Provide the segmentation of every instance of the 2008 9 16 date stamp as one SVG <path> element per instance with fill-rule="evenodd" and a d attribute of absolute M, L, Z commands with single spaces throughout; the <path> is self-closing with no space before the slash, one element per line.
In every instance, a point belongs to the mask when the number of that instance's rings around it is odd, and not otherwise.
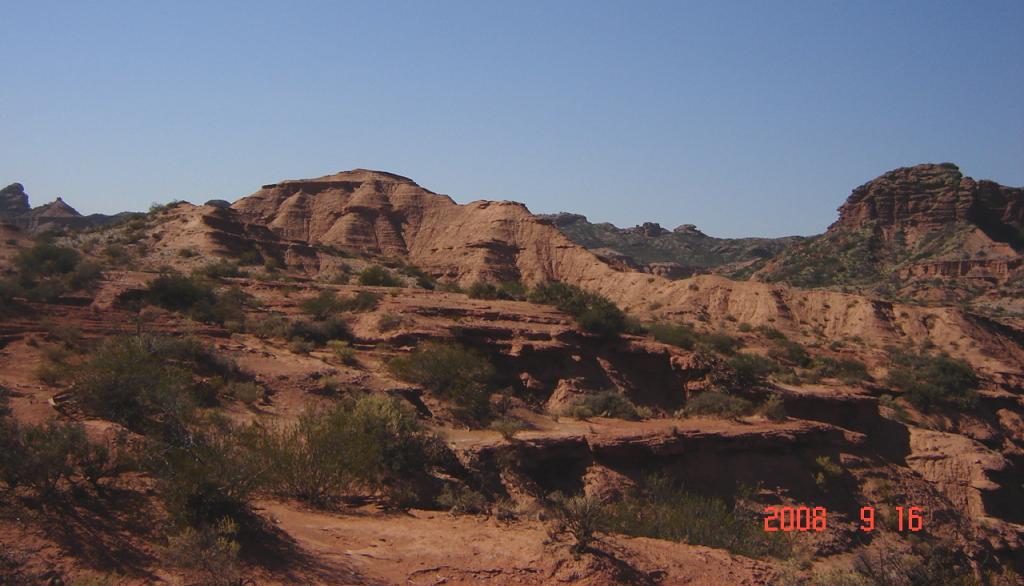
<path fill-rule="evenodd" d="M 815 531 L 819 532 L 827 530 L 828 510 L 824 507 L 788 506 L 765 506 L 764 531 L 769 532 L 800 532 Z M 896 531 L 905 531 L 918 532 L 923 529 L 924 520 L 922 508 L 914 506 L 908 507 L 894 506 Z M 865 506 L 860 509 L 860 530 L 864 532 L 874 531 L 876 526 L 876 511 L 874 506 Z"/>

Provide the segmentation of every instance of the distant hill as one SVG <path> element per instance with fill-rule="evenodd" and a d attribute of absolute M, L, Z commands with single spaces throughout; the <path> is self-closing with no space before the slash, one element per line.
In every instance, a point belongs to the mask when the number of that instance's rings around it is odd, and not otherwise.
<path fill-rule="evenodd" d="M 21 183 L 13 183 L 0 190 L 0 220 L 23 230 L 37 232 L 53 228 L 64 228 L 81 229 L 101 226 L 120 221 L 134 215 L 130 212 L 123 212 L 115 215 L 95 214 L 84 216 L 59 197 L 52 202 L 34 208 L 29 206 L 29 198 Z"/>
<path fill-rule="evenodd" d="M 592 223 L 583 215 L 566 213 L 537 216 L 550 222 L 572 240 L 612 262 L 670 278 L 681 278 L 700 273 L 730 274 L 753 262 L 773 257 L 787 247 L 804 239 L 800 237 L 764 238 L 718 238 L 706 235 L 691 224 L 684 224 L 670 231 L 653 222 L 623 229 L 609 223 Z"/>

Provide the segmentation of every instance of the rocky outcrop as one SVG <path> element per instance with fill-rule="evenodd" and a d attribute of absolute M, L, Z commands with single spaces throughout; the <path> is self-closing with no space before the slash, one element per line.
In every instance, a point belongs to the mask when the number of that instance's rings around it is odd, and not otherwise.
<path fill-rule="evenodd" d="M 855 189 L 839 210 L 839 219 L 822 235 L 793 246 L 766 263 L 753 274 L 759 280 L 780 281 L 803 287 L 830 286 L 856 287 L 864 290 L 901 289 L 921 300 L 957 298 L 956 290 L 974 292 L 998 285 L 1017 275 L 1024 243 L 1024 190 L 964 176 L 955 164 L 942 163 L 895 169 Z M 936 285 L 951 295 L 934 295 Z M 943 282 L 929 283 L 937 278 Z"/>
<path fill-rule="evenodd" d="M 29 199 L 22 184 L 14 183 L 0 190 L 0 219 L 18 228 L 32 232 L 37 232 L 54 228 L 72 228 L 76 229 L 102 226 L 119 220 L 129 214 L 124 213 L 111 216 L 100 214 L 84 216 L 59 197 L 52 202 L 33 208 L 29 207 Z"/>
<path fill-rule="evenodd" d="M 25 193 L 23 185 L 19 183 L 13 183 L 0 190 L 0 218 L 11 219 L 29 213 L 30 209 L 28 195 Z"/>

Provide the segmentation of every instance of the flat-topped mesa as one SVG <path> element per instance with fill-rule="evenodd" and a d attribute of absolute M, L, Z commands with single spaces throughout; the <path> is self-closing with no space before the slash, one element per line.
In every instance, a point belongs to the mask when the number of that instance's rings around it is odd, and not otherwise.
<path fill-rule="evenodd" d="M 959 222 L 967 222 L 985 226 L 997 224 L 1019 224 L 1024 221 L 1024 189 L 1003 186 L 991 181 L 977 181 L 963 175 L 954 163 L 925 164 L 895 169 L 855 189 L 839 210 L 840 218 L 829 228 L 857 228 L 874 221 L 883 227 L 915 227 L 936 228 Z"/>

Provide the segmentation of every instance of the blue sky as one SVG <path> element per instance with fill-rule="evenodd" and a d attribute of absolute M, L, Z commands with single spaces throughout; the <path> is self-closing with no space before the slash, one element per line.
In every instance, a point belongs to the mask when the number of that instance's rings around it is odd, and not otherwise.
<path fill-rule="evenodd" d="M 669 227 L 688 222 L 719 236 L 810 234 L 824 230 L 851 189 L 891 168 L 923 162 L 957 162 L 966 174 L 1021 187 L 1024 178 L 1024 1 L 832 2 L 448 2 L 34 2 L 4 2 L 0 60 L 0 183 L 23 182 L 35 205 L 59 195 L 85 213 L 141 209 L 171 199 L 235 199 L 276 180 L 318 176 L 359 166 L 394 171 L 461 202 L 482 198 L 523 200 L 534 212 L 572 211 L 625 227 L 650 219 Z"/>

